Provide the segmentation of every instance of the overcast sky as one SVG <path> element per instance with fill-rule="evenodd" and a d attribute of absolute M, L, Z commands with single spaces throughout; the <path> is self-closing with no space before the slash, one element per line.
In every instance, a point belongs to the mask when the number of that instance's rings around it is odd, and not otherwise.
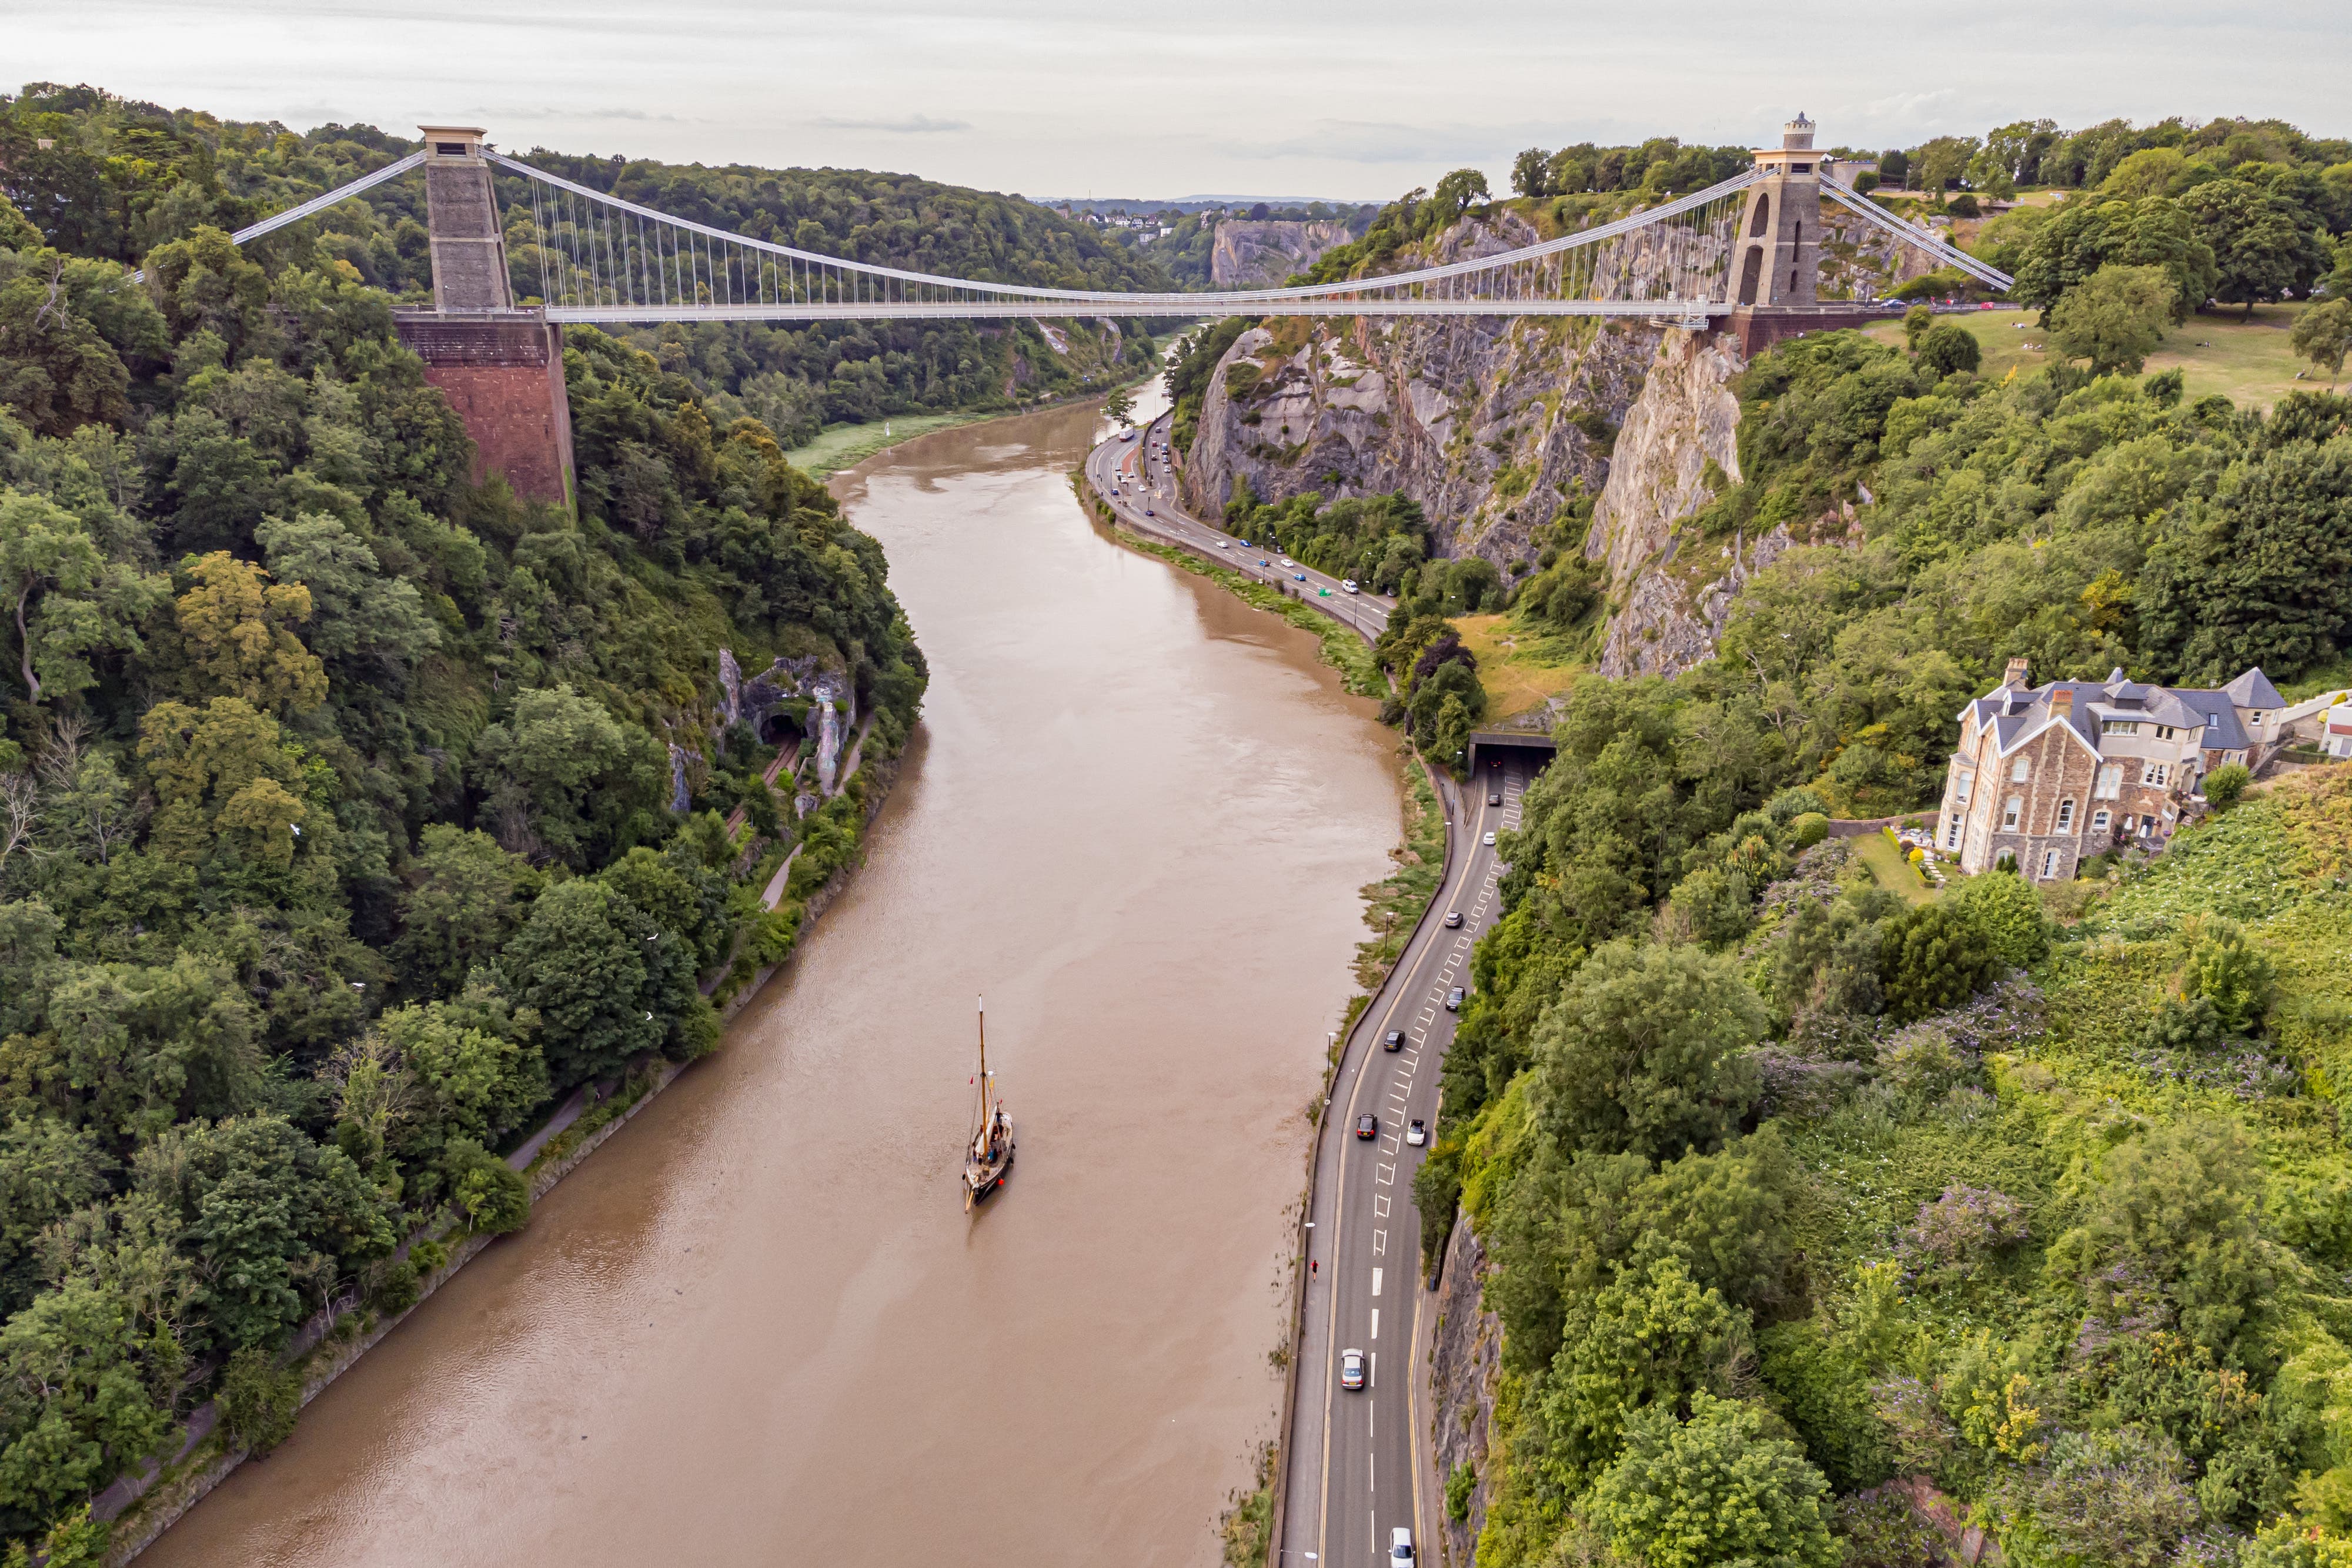
<path fill-rule="evenodd" d="M 1676 135 L 1689 141 L 1756 143 L 1800 108 L 1821 123 L 1824 144 L 1893 145 L 2045 114 L 2070 127 L 2110 117 L 2283 117 L 2317 134 L 2352 134 L 2352 7 L 2340 0 L 2005 0 L 1970 6 L 1464 0 L 1181 0 L 1150 6 L 1057 0 L 863 0 L 820 9 L 730 0 L 0 0 L 0 78 L 96 84 L 130 96 L 302 128 L 362 120 L 412 135 L 418 121 L 480 123 L 497 144 L 724 162 L 879 168 L 1036 196 L 1243 193 L 1383 200 L 1465 162 L 1501 176 L 1520 147 Z"/>

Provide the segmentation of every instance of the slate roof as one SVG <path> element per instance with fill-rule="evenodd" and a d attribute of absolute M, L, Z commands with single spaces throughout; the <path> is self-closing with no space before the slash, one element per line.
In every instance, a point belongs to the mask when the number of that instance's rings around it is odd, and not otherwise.
<path fill-rule="evenodd" d="M 2222 690 L 2235 705 L 2250 708 L 2276 708 L 2285 706 L 2283 698 L 2258 666 L 2250 669 L 2228 684 Z"/>
<path fill-rule="evenodd" d="M 2000 751 L 2006 752 L 2029 732 L 2039 728 L 2057 692 L 2071 694 L 2065 723 L 2095 751 L 2099 732 L 2095 706 L 2113 715 L 2182 728 L 2207 727 L 2200 746 L 2215 749 L 2244 749 L 2252 744 L 2237 717 L 2236 707 L 2276 707 L 2284 703 L 2259 668 L 2251 669 L 2221 689 L 2176 689 L 2129 681 L 2119 667 L 2104 682 L 2060 681 L 2026 691 L 2000 686 L 1969 703 L 1959 716 L 1965 721 L 1972 717 L 1978 728 L 1993 730 Z"/>
<path fill-rule="evenodd" d="M 2200 717 L 2207 727 L 2200 745 L 2204 748 L 2223 750 L 2250 748 L 2252 743 L 2239 719 L 2230 694 L 2225 690 L 2201 689 L 2176 689 L 2174 694 Z"/>

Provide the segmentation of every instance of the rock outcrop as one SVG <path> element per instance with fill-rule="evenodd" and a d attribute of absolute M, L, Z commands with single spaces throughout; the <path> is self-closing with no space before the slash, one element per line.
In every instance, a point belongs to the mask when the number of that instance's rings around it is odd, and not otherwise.
<path fill-rule="evenodd" d="M 745 722 L 772 742 L 771 719 L 787 719 L 801 735 L 814 735 L 817 780 L 825 797 L 834 793 L 835 772 L 847 735 L 856 723 L 855 686 L 847 674 L 812 656 L 776 659 L 767 671 L 745 680 L 730 649 L 720 651 L 720 683 L 726 697 L 725 723 Z M 801 796 L 803 816 L 821 797 Z"/>
<path fill-rule="evenodd" d="M 1211 286 L 1220 288 L 1279 285 L 1328 251 L 1352 238 L 1346 225 L 1337 221 L 1257 220 L 1225 220 L 1216 225 L 1210 262 Z"/>
<path fill-rule="evenodd" d="M 1437 1523 L 1444 1552 L 1441 1568 L 1471 1568 L 1477 1536 L 1483 1528 L 1491 1485 L 1486 1460 L 1488 1435 L 1498 1373 L 1502 1332 L 1498 1318 L 1480 1304 L 1486 1259 L 1469 1223 L 1458 1218 L 1446 1249 L 1436 1308 L 1439 1317 L 1431 1349 L 1430 1397 L 1433 1443 L 1442 1493 L 1452 1476 L 1465 1467 L 1476 1479 L 1468 1494 L 1465 1517 L 1458 1521 L 1447 1511 Z"/>
<path fill-rule="evenodd" d="M 1328 319 L 1286 319 L 1244 332 L 1212 375 L 1184 477 L 1189 502 L 1212 516 L 1221 511 L 1240 477 L 1265 502 L 1313 491 L 1327 499 L 1400 490 L 1422 504 L 1445 556 L 1483 555 L 1506 573 L 1532 561 L 1531 530 L 1550 522 L 1573 497 L 1602 487 L 1613 430 L 1638 394 L 1664 329 L 1594 319 L 1352 318 Z M 1513 214 L 1463 221 L 1433 247 L 1431 263 L 1451 262 L 1532 244 L 1540 236 Z"/>

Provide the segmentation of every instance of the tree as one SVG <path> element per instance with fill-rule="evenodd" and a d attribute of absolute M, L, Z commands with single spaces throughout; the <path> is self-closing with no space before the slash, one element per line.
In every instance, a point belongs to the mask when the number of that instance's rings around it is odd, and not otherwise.
<path fill-rule="evenodd" d="M 1922 337 L 1936 325 L 1932 308 L 1925 303 L 1913 303 L 1906 311 L 1902 322 L 1906 345 L 1916 354 L 1918 350 Z"/>
<path fill-rule="evenodd" d="M 1107 419 L 1121 426 L 1132 425 L 1135 402 L 1131 390 L 1122 387 L 1114 391 L 1105 402 L 1103 412 Z"/>
<path fill-rule="evenodd" d="M 2238 1336 L 2272 1291 L 2273 1274 L 2256 1219 L 2263 1178 L 2261 1162 L 2243 1131 L 2231 1124 L 2205 1119 L 2159 1127 L 2109 1152 L 2096 1178 L 2076 1174 L 2082 1222 L 2060 1237 L 2046 1255 L 2045 1275 L 2084 1288 L 2092 1311 L 2110 1323 L 2170 1318 L 2183 1333 L 2229 1364 Z"/>
<path fill-rule="evenodd" d="M 1749 1314 L 1726 1302 L 1717 1291 L 1696 1285 L 1676 1260 L 1661 1260 L 1642 1272 L 1627 1271 L 1571 1306 L 1568 1328 L 1544 1388 L 1543 1422 L 1549 1445 L 1546 1466 L 1557 1469 L 1565 1490 L 1573 1494 L 1616 1459 L 1626 1423 L 1643 1410 L 1657 1408 L 1685 1416 L 1695 1393 L 1729 1394 L 1752 1353 Z"/>
<path fill-rule="evenodd" d="M 39 435 L 61 435 L 89 423 L 118 423 L 129 413 L 129 372 L 120 357 L 95 327 L 78 313 L 65 287 L 66 257 L 44 250 L 33 259 L 46 265 L 47 277 L 28 270 L 10 279 L 0 274 L 0 407 L 7 407 Z"/>
<path fill-rule="evenodd" d="M 2324 663 L 2352 640 L 2352 606 L 2336 586 L 2352 577 L 2352 435 L 2324 442 L 2289 441 L 2231 468 L 2224 499 L 2185 505 L 2151 551 L 2139 592 L 2143 630 L 2152 648 L 2184 679 L 2220 682 L 2253 664 L 2284 680 Z M 2280 423 L 2312 406 L 2294 393 L 2280 403 Z"/>
<path fill-rule="evenodd" d="M 1566 1150 L 1633 1151 L 1656 1160 L 1717 1146 L 1728 1136 L 1761 1090 L 1748 1051 L 1764 1034 L 1766 1017 L 1732 960 L 1688 947 L 1638 946 L 1620 940 L 1597 948 L 1535 1030 L 1536 1078 L 1532 1102 L 1538 1124 Z"/>
<path fill-rule="evenodd" d="M 545 1030 L 549 1064 L 559 1090 L 619 1071 L 632 1057 L 661 1047 L 675 1019 L 663 1010 L 676 1001 L 677 968 L 686 965 L 685 989 L 693 993 L 691 968 L 682 943 L 664 936 L 653 920 L 601 881 L 577 880 L 551 888 L 535 902 L 530 918 L 500 956 L 507 993 L 540 1014 Z"/>
<path fill-rule="evenodd" d="M 415 991 L 445 993 L 456 990 L 473 969 L 492 960 L 524 916 L 523 900 L 537 891 L 543 879 L 524 859 L 505 850 L 486 833 L 434 822 L 422 830 L 420 850 L 409 867 L 410 888 L 402 907 L 401 931 L 391 950 Z"/>
<path fill-rule="evenodd" d="M 528 1221 L 530 1205 L 530 1185 L 522 1174 L 473 1140 L 453 1139 L 444 1157 L 449 1189 L 471 1228 L 482 1234 L 506 1234 L 521 1228 Z"/>
<path fill-rule="evenodd" d="M 2106 265 L 2162 267 L 2172 285 L 2171 317 L 2178 323 L 2211 297 L 2219 274 L 2213 247 L 2200 233 L 2196 217 L 2177 201 L 2158 194 L 2136 201 L 2084 199 L 2067 203 L 2034 231 L 2017 270 L 2011 298 L 2043 309 L 2043 326 L 2057 301 Z"/>
<path fill-rule="evenodd" d="M 2225 178 L 2197 185 L 2182 198 L 2182 205 L 2193 215 L 2200 237 L 2213 249 L 2218 275 L 2212 297 L 2221 303 L 2242 303 L 2249 317 L 2254 303 L 2276 301 L 2297 281 L 2299 269 L 2318 270 L 2315 243 L 2298 225 L 2285 203 L 2242 179 Z"/>
<path fill-rule="evenodd" d="M 1964 879 L 1949 896 L 1954 906 L 1982 930 L 2005 963 L 2024 968 L 2046 956 L 2049 944 L 2049 925 L 2036 888 L 2011 872 L 1997 870 Z"/>
<path fill-rule="evenodd" d="M 1999 978 L 2008 967 L 1999 948 L 1979 923 L 1956 904 L 1941 901 L 1908 910 L 1888 921 L 1881 932 L 1879 977 L 1888 1010 L 1898 1021 L 1907 1022 L 1961 1005 Z"/>
<path fill-rule="evenodd" d="M 229 1358 L 216 1398 L 221 1425 L 234 1443 L 247 1448 L 257 1458 L 265 1456 L 291 1435 L 300 1408 L 302 1383 L 299 1375 L 278 1366 L 270 1352 L 251 1347 L 239 1350 Z"/>
<path fill-rule="evenodd" d="M 415 584 L 384 572 L 373 550 L 336 518 L 325 513 L 306 512 L 291 519 L 268 518 L 256 529 L 256 539 L 265 551 L 269 570 L 285 587 L 268 590 L 271 594 L 306 591 L 313 615 L 293 617 L 312 620 L 311 648 L 325 657 L 368 664 L 383 672 L 403 673 L 440 644 L 439 630 L 427 616 Z"/>
<path fill-rule="evenodd" d="M 1717 1564 L 1751 1564 L 1755 1568 L 1836 1568 L 1842 1553 L 1829 1528 L 1828 1481 L 1792 1441 L 1768 1434 L 1763 1412 L 1756 1406 L 1700 1392 L 1692 1395 L 1690 1420 L 1678 1422 L 1672 1408 L 1651 1406 L 1627 1420 L 1623 1455 L 1601 1478 L 1591 1493 L 1592 1516 L 1619 1557 L 1654 1568 L 1714 1568 Z"/>
<path fill-rule="evenodd" d="M 1454 223 L 1471 205 L 1490 200 L 1487 181 L 1483 172 L 1470 167 L 1453 171 L 1441 178 L 1434 188 L 1430 203 L 1434 226 L 1441 228 Z"/>
<path fill-rule="evenodd" d="M 19 679 L 33 702 L 71 697 L 97 683 L 88 654 L 100 649 L 144 652 L 135 623 L 160 597 L 160 586 L 126 567 L 106 561 L 80 520 L 46 497 L 0 486 L 0 595 L 13 613 Z"/>
<path fill-rule="evenodd" d="M 292 862 L 311 811 L 301 797 L 304 782 L 300 763 L 286 749 L 278 723 L 239 696 L 220 696 L 208 702 L 201 713 L 177 702 L 160 702 L 141 719 L 138 752 L 160 803 L 150 842 L 155 852 L 193 863 L 215 857 L 225 846 L 250 862 L 284 869 Z"/>
<path fill-rule="evenodd" d="M 49 1022 L 76 1092 L 77 1115 L 117 1153 L 145 1142 L 187 1116 L 229 1116 L 255 1106 L 262 1092 L 262 1070 L 251 1007 L 221 969 L 179 951 L 168 965 L 107 964 L 73 966 L 57 981 L 48 1007 Z"/>
<path fill-rule="evenodd" d="M 279 712 L 313 708 L 326 697 L 327 681 L 320 662 L 309 652 L 292 628 L 310 617 L 314 602 L 309 590 L 298 584 L 271 583 L 269 571 L 220 549 L 187 564 L 195 586 L 177 600 L 177 619 L 197 691 L 240 698 L 258 710 Z"/>
<path fill-rule="evenodd" d="M 1512 189 L 1521 197 L 1539 198 L 1557 193 L 1552 179 L 1552 153 L 1541 148 L 1531 147 L 1521 152 L 1514 160 L 1510 175 Z"/>
<path fill-rule="evenodd" d="M 2340 373 L 2347 351 L 2352 351 L 2352 299 L 2338 298 L 2309 306 L 2299 314 L 2290 333 L 2290 344 L 2296 354 L 2311 361 L 2315 368 L 2326 371 L 2332 384 Z"/>
<path fill-rule="evenodd" d="M 2088 359 L 2095 374 L 2138 373 L 2147 355 L 2160 342 L 2170 319 L 2175 294 L 2171 280 L 2160 267 L 2107 264 L 2063 296 L 2049 312 L 2052 336 L 2069 359 Z"/>
<path fill-rule="evenodd" d="M 1938 377 L 1976 371 L 1981 361 L 1981 350 L 1975 335 L 1958 324 L 1945 323 L 1931 328 L 1918 338 L 1917 353 L 1920 365 Z"/>
<path fill-rule="evenodd" d="M 652 800 L 664 769 L 653 741 L 641 729 L 615 721 L 602 704 L 565 685 L 520 692 L 507 719 L 485 727 L 476 746 L 475 771 L 488 789 L 488 804 L 499 820 L 500 841 L 516 852 L 545 852 L 575 863 L 588 857 L 597 831 L 587 811 L 592 800 L 602 809 L 597 814 L 610 823 L 634 803 Z"/>

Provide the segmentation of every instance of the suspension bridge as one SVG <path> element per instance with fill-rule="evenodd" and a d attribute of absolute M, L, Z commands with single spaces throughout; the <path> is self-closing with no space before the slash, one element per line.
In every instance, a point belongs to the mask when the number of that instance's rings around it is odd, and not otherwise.
<path fill-rule="evenodd" d="M 396 312 L 403 338 L 427 361 L 429 378 L 451 398 L 485 455 L 524 495 L 570 499 L 570 436 L 561 367 L 561 329 L 567 324 L 638 326 L 669 322 L 790 322 L 1117 318 L 1313 317 L 1628 317 L 1698 329 L 1729 329 L 1746 352 L 1781 338 L 1869 319 L 1859 302 L 1818 298 L 1824 198 L 1868 229 L 2000 292 L 2011 277 L 1856 193 L 1813 148 L 1814 125 L 1801 114 L 1747 169 L 1721 183 L 1556 238 L 1513 247 L 1491 239 L 1458 261 L 1319 284 L 1210 292 L 1108 291 L 959 278 L 828 256 L 675 216 L 533 166 L 491 147 L 482 128 L 425 126 L 421 150 L 235 234 L 242 246 L 420 169 L 425 178 L 435 306 Z"/>

